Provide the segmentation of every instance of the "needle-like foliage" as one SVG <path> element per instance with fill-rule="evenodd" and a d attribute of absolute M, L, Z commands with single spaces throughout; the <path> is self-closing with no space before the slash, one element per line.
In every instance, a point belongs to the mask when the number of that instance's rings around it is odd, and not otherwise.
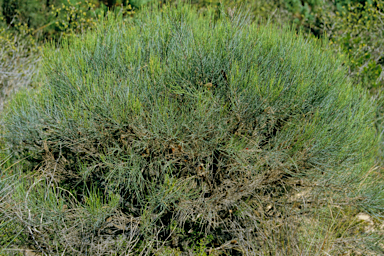
<path fill-rule="evenodd" d="M 8 108 L 4 121 L 4 139 L 16 159 L 25 158 L 22 171 L 35 177 L 31 188 L 20 188 L 16 198 L 30 198 L 17 215 L 25 227 L 32 246 L 46 253 L 98 251 L 102 246 L 91 245 L 95 241 L 104 244 L 104 252 L 108 252 L 105 235 L 117 238 L 127 234 L 132 238 L 122 246 L 127 254 L 136 251 L 153 252 L 167 246 L 186 252 L 195 240 L 210 238 L 206 243 L 211 249 L 232 254 L 264 254 L 267 247 L 292 255 L 302 249 L 303 244 L 299 229 L 293 230 L 289 223 L 279 224 L 279 218 L 288 220 L 297 213 L 303 214 L 327 200 L 337 203 L 371 202 L 360 185 L 373 163 L 377 147 L 376 131 L 374 125 L 375 107 L 366 92 L 351 83 L 340 58 L 327 51 L 321 51 L 320 43 L 307 40 L 288 29 L 253 24 L 247 15 L 221 12 L 219 16 L 210 10 L 199 13 L 189 6 L 181 5 L 161 11 L 142 12 L 134 19 L 126 21 L 116 18 L 110 18 L 99 24 L 96 30 L 64 41 L 61 49 L 57 50 L 52 46 L 44 49 L 43 86 L 36 91 L 17 94 Z M 268 227 L 278 227 L 291 236 L 292 252 L 285 250 L 286 238 L 279 238 Z M 296 208 L 303 203 L 299 191 L 305 191 L 307 198 L 303 207 Z M 383 208 L 376 200 L 376 210 Z M 123 254 L 116 249 L 114 253 Z"/>

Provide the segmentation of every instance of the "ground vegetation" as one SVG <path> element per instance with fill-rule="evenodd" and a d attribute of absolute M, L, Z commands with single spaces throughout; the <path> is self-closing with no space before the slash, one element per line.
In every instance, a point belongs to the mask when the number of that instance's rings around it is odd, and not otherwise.
<path fill-rule="evenodd" d="M 351 253 L 383 253 L 378 225 L 383 209 L 383 186 L 381 169 L 375 167 L 379 146 L 379 135 L 375 125 L 377 105 L 368 92 L 348 76 L 347 58 L 328 49 L 328 41 L 309 39 L 291 27 L 255 24 L 247 13 L 223 9 L 199 10 L 188 5 L 180 4 L 176 6 L 151 7 L 129 19 L 114 15 L 101 20 L 93 30 L 75 37 L 64 37 L 58 50 L 54 41 L 44 47 L 40 84 L 36 89 L 17 93 L 7 106 L 3 116 L 2 136 L 4 157 L 1 184 L 1 226 L 6 248 L 27 246 L 42 254 L 81 254 L 104 255 L 108 254 L 281 255 L 313 255 Z M 372 222 L 373 232 L 365 231 L 366 225 L 354 217 L 363 210 L 376 217 Z"/>

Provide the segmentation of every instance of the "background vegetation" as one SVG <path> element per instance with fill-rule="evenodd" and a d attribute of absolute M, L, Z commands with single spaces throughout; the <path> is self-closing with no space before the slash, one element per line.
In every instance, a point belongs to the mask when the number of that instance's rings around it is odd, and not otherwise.
<path fill-rule="evenodd" d="M 118 25 L 131 28 L 129 38 L 138 38 L 143 66 L 148 66 L 136 74 L 138 80 L 127 83 L 145 85 L 154 78 L 178 84 L 179 77 L 170 75 L 188 71 L 176 69 L 159 78 L 161 62 L 156 53 L 145 47 L 151 30 L 138 30 L 131 19 L 151 11 L 142 6 L 148 1 L 48 1 L 2 1 L 1 5 L 1 59 L 0 80 L 3 100 L 20 88 L 34 88 L 32 92 L 18 93 L 9 109 L 17 111 L 3 120 L 8 124 L 3 137 L 7 142 L 4 146 L 0 199 L 2 247 L 9 253 L 14 249 L 22 249 L 23 245 L 41 252 L 92 253 L 97 254 L 157 251 L 158 255 L 184 253 L 200 255 L 218 253 L 301 255 L 351 253 L 377 254 L 383 252 L 380 229 L 382 212 L 383 171 L 374 160 L 380 150 L 373 146 L 382 129 L 373 130 L 373 123 L 382 110 L 380 95 L 383 84 L 383 1 L 221 1 L 191 1 L 199 10 L 208 12 L 214 20 L 238 17 L 235 9 L 244 6 L 252 16 L 249 21 L 235 20 L 243 30 L 246 22 L 273 23 L 276 29 L 289 24 L 299 33 L 300 49 L 306 38 L 321 41 L 304 47 L 311 54 L 320 47 L 329 54 L 329 64 L 319 59 L 319 68 L 338 77 L 331 83 L 335 89 L 324 88 L 320 78 L 318 90 L 332 95 L 344 87 L 343 106 L 351 111 L 352 117 L 341 111 L 337 118 L 346 117 L 345 128 L 351 138 L 322 133 L 322 128 L 314 128 L 322 119 L 297 116 L 291 127 L 279 127 L 286 121 L 283 116 L 296 116 L 289 103 L 293 101 L 287 93 L 286 103 L 274 100 L 275 91 L 262 92 L 267 101 L 256 107 L 266 111 L 258 122 L 265 130 L 258 143 L 236 138 L 243 135 L 240 129 L 225 151 L 229 156 L 208 153 L 227 146 L 211 142 L 199 145 L 188 153 L 180 154 L 179 144 L 174 143 L 172 123 L 162 123 L 170 135 L 162 138 L 163 143 L 137 135 L 136 159 L 127 160 L 125 141 L 130 141 L 130 137 L 115 133 L 129 128 L 118 126 L 129 120 L 122 119 L 119 99 L 127 92 L 112 89 L 117 81 L 127 80 L 123 65 L 134 57 L 114 58 L 113 51 L 130 52 L 125 48 L 117 48 L 113 33 L 116 24 L 106 23 L 112 33 L 101 41 L 88 35 L 86 42 L 100 43 L 96 48 L 82 40 L 84 32 L 91 29 L 108 14 L 108 8 L 125 18 Z M 186 92 L 184 88 L 172 88 L 164 93 L 175 98 L 166 104 L 163 98 L 150 98 L 166 108 L 159 111 L 145 104 L 149 96 L 137 91 L 130 104 L 131 110 L 141 118 L 128 121 L 140 131 L 147 121 L 139 113 L 145 109 L 160 119 L 150 120 L 160 125 L 161 116 L 179 113 L 176 104 L 181 96 L 190 105 L 202 108 L 220 112 L 220 101 L 209 93 L 218 93 L 222 100 L 226 92 L 216 90 L 232 72 L 224 64 L 242 56 L 243 52 L 222 53 L 221 59 L 214 59 L 218 45 L 209 42 L 204 48 L 208 58 L 202 73 L 214 67 L 212 76 L 191 76 L 194 85 L 203 87 L 193 92 Z M 207 208 L 214 209 L 213 205 L 201 205 L 208 195 L 220 195 L 220 184 L 199 164 L 218 165 L 208 162 L 216 158 L 224 162 L 252 161 L 246 152 L 260 149 L 270 152 L 260 158 L 259 174 L 251 179 L 263 184 L 256 194 L 235 188 L 240 180 L 228 179 L 227 190 L 234 192 L 233 197 L 224 208 L 207 213 Z M 302 125 L 320 136 L 326 146 L 329 140 L 335 141 L 321 158 L 321 168 L 307 159 L 311 136 L 305 139 L 309 144 L 298 144 L 290 149 L 290 140 L 298 140 L 292 132 L 300 131 Z M 155 156 L 158 162 L 171 163 L 165 175 L 163 165 L 150 167 L 159 171 L 154 180 L 136 176 L 137 180 L 127 181 L 123 174 L 127 167 L 116 163 L 128 162 L 137 168 L 150 165 L 149 156 Z M 86 99 L 75 88 L 62 92 L 59 85 L 65 83 L 87 85 L 100 82 L 93 70 L 107 57 L 111 59 L 102 68 L 110 78 L 99 91 L 88 91 L 91 100 Z M 283 85 L 292 78 L 289 74 L 297 59 L 275 49 L 280 40 L 272 33 L 275 46 L 267 44 L 283 59 L 270 66 L 280 71 L 285 67 L 288 74 L 280 80 Z M 85 63 L 68 52 L 68 39 L 81 51 L 95 56 Z M 92 75 L 78 74 L 72 68 L 58 76 L 54 71 L 58 64 L 90 69 Z M 176 162 L 190 159 L 183 169 L 203 168 L 195 173 L 177 174 L 172 168 L 181 168 Z M 63 93 L 71 97 L 60 101 L 63 107 L 75 102 L 72 110 L 50 109 Z M 44 53 L 47 63 L 39 77 L 41 48 L 48 40 L 51 46 Z M 202 192 L 188 190 L 194 183 L 213 184 L 214 189 Z M 222 127 L 216 127 L 212 135 L 216 138 L 235 136 Z M 360 86 L 369 89 L 377 102 L 371 104 Z M 249 194 L 246 204 L 251 205 L 252 214 L 244 210 L 243 192 Z M 233 113 L 223 109 L 223 119 L 210 121 L 217 125 Z M 100 100 L 110 102 L 111 109 L 99 109 Z M 97 109 L 99 117 L 90 119 L 93 123 L 82 123 Z M 257 227 L 252 236 L 245 238 L 247 227 Z M 355 88 L 349 86 L 343 72 L 348 72 Z M 272 84 L 278 83 L 265 74 L 258 74 Z M 302 71 L 312 84 L 312 71 Z M 259 247 L 253 248 L 245 242 L 253 239 Z M 338 54 L 339 64 L 331 55 L 330 50 Z M 321 93 L 313 92 L 314 101 L 321 98 Z M 223 231 L 231 228 L 234 235 L 230 237 Z M 200 59 L 190 58 L 191 68 Z M 306 171 L 304 176 L 295 172 L 297 168 Z M 80 106 L 94 111 L 79 112 Z M 247 98 L 239 94 L 242 103 L 247 102 Z M 279 142 L 288 147 L 281 152 Z M 277 128 L 280 132 L 278 138 L 273 139 Z M 52 46 L 63 48 L 58 54 Z M 186 118 L 175 123 L 181 124 L 190 119 Z M 205 156 L 195 157 L 195 150 Z M 164 195 L 166 202 L 154 195 Z M 117 111 L 112 119 L 106 115 Z M 187 144 L 191 140 L 176 138 Z M 345 71 L 335 71 L 343 65 Z M 240 79 L 252 79 L 240 74 Z M 196 176 L 198 181 L 185 178 Z M 99 27 L 97 33 L 102 34 L 103 28 Z M 52 87 L 47 91 L 47 80 Z M 306 108 L 303 114 L 312 112 Z"/>

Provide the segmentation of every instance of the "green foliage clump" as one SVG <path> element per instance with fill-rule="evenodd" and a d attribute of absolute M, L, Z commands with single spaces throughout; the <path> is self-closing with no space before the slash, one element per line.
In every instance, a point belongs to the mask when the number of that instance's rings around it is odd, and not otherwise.
<path fill-rule="evenodd" d="M 303 224 L 294 220 L 297 215 L 304 216 L 329 200 L 334 204 L 362 206 L 367 202 L 378 212 L 382 211 L 382 193 L 369 194 L 360 186 L 364 180 L 370 180 L 369 169 L 373 164 L 377 146 L 374 127 L 375 107 L 367 93 L 348 79 L 342 58 L 322 49 L 321 45 L 287 29 L 250 23 L 250 18 L 239 13 L 221 11 L 219 20 L 212 9 L 199 13 L 188 5 L 172 8 L 166 7 L 160 12 L 142 12 L 133 20 L 109 19 L 98 25 L 96 30 L 75 38 L 64 39 L 60 51 L 51 46 L 44 48 L 43 85 L 35 91 L 18 93 L 7 109 L 3 122 L 4 140 L 22 176 L 7 206 L 9 222 L 23 227 L 22 243 L 48 254 L 86 252 L 112 254 L 158 252 L 162 249 L 185 252 L 192 250 L 197 253 L 258 254 L 287 251 L 287 233 L 292 246 L 288 249 L 290 255 L 298 254 L 318 242 L 319 252 L 325 248 L 324 241 L 316 237 L 304 238 Z M 307 194 L 310 203 L 303 202 L 298 192 Z M 201 241 L 202 251 L 194 248 L 195 241 Z M 337 252 L 337 247 L 329 246 L 329 252 Z"/>
<path fill-rule="evenodd" d="M 16 32 L 25 31 L 25 27 L 29 29 L 29 34 L 34 36 L 41 41 L 47 39 L 57 39 L 63 36 L 70 35 L 76 33 L 82 33 L 86 30 L 93 27 L 96 21 L 108 11 L 108 7 L 113 8 L 123 7 L 124 14 L 130 13 L 131 7 L 127 1 L 105 1 L 91 0 L 56 0 L 52 1 L 32 0 L 0 0 L 0 14 L 1 20 L 0 25 L 7 27 Z"/>
<path fill-rule="evenodd" d="M 384 61 L 382 45 L 384 45 L 383 24 L 382 20 L 383 16 L 383 8 L 384 2 L 381 0 L 347 0 L 339 1 L 317 0 L 285 0 L 263 1 L 258 0 L 254 1 L 247 0 L 225 1 L 198 1 L 193 2 L 199 6 L 218 5 L 222 4 L 227 7 L 232 8 L 239 6 L 245 6 L 254 16 L 257 20 L 269 20 L 276 24 L 290 24 L 302 32 L 308 37 L 327 38 L 332 44 L 336 45 L 335 50 L 340 51 L 349 56 L 350 59 L 348 63 L 350 70 L 349 74 L 354 78 L 357 83 L 362 83 L 366 88 L 378 90 L 383 86 L 383 65 Z"/>
<path fill-rule="evenodd" d="M 351 74 L 355 77 L 357 82 L 361 83 L 366 87 L 370 89 L 377 89 L 384 86 L 384 25 L 383 21 L 384 1 L 380 0 L 375 0 L 363 4 L 359 3 L 349 4 L 330 16 L 326 17 L 325 28 L 328 37 L 336 44 L 341 47 L 344 52 L 350 56 L 349 65 L 351 69 Z"/>

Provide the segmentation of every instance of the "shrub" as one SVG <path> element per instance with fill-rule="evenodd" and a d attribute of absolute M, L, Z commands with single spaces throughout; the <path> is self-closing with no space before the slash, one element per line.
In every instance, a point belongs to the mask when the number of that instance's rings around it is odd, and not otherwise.
<path fill-rule="evenodd" d="M 376 90 L 384 86 L 384 71 L 383 67 L 384 61 L 383 47 L 384 43 L 384 24 L 382 20 L 384 8 L 384 1 L 380 0 L 375 0 L 370 3 L 363 4 L 357 3 L 346 6 L 339 11 L 325 17 L 325 29 L 329 38 L 335 43 L 340 46 L 345 53 L 350 55 L 349 65 L 351 69 L 351 75 L 355 78 L 357 82 L 361 83 L 367 88 Z"/>
<path fill-rule="evenodd" d="M 20 32 L 25 26 L 29 29 L 30 34 L 36 37 L 39 41 L 43 41 L 47 39 L 53 39 L 57 40 L 63 36 L 75 33 L 82 33 L 86 30 L 93 27 L 96 20 L 102 16 L 108 11 L 108 7 L 101 1 L 93 0 L 56 0 L 52 1 L 30 0 L 0 0 L 2 22 L 0 23 L 4 26 L 10 26 L 12 30 Z M 110 2 L 111 8 L 117 5 L 124 5 L 124 13 L 128 13 L 131 8 L 127 5 L 127 1 L 111 1 L 106 1 L 106 3 Z"/>
<path fill-rule="evenodd" d="M 375 91 L 380 90 L 383 85 L 383 65 L 384 61 L 382 45 L 384 45 L 383 38 L 383 23 L 381 20 L 383 16 L 383 8 L 384 4 L 382 0 L 346 0 L 340 1 L 318 0 L 280 0 L 268 1 L 254 0 L 218 1 L 208 1 L 192 1 L 199 6 L 218 5 L 222 2 L 227 7 L 233 8 L 240 5 L 245 6 L 254 16 L 257 20 L 265 20 L 269 19 L 276 24 L 292 24 L 296 30 L 300 30 L 308 37 L 325 37 L 329 39 L 331 43 L 336 45 L 335 51 L 340 51 L 350 56 L 348 64 L 350 68 L 350 75 L 355 79 L 356 83 L 361 83 L 366 87 Z"/>
<path fill-rule="evenodd" d="M 21 172 L 18 184 L 1 211 L 9 223 L 23 227 L 19 244 L 28 245 L 47 254 L 82 254 L 186 253 L 268 254 L 301 254 L 307 250 L 337 254 L 342 249 L 329 241 L 341 244 L 354 224 L 335 230 L 327 209 L 347 203 L 353 212 L 367 205 L 377 212 L 382 211 L 382 192 L 367 195 L 362 181 L 372 181 L 369 170 L 373 163 L 377 147 L 374 125 L 375 105 L 360 87 L 352 85 L 342 64 L 344 59 L 322 49 L 320 43 L 308 40 L 288 29 L 256 25 L 240 13 L 225 13 L 222 9 L 219 20 L 211 9 L 199 13 L 189 6 L 180 5 L 174 8 L 164 8 L 162 12 L 142 12 L 133 20 L 123 22 L 120 18 L 109 18 L 94 31 L 77 38 L 64 39 L 62 49 L 56 50 L 52 45 L 44 48 L 43 85 L 35 91 L 18 93 L 11 102 L 4 118 L 3 137 L 17 167 Z M 328 223 L 310 224 L 314 215 L 326 219 Z M 313 236 L 305 237 L 311 227 L 317 230 Z"/>
<path fill-rule="evenodd" d="M 26 88 L 35 87 L 37 83 L 34 81 L 39 70 L 38 65 L 40 58 L 40 46 L 46 39 L 53 39 L 57 41 L 64 36 L 69 36 L 81 33 L 93 27 L 97 18 L 100 18 L 108 8 L 101 3 L 92 0 L 72 1 L 44 1 L 36 0 L 32 1 L 14 0 L 0 0 L 0 109 L 1 112 L 5 103 L 12 94 L 20 88 Z M 126 4 L 122 13 L 126 14 L 130 13 L 131 8 Z M 117 5 L 122 4 L 120 0 L 115 3 Z"/>

